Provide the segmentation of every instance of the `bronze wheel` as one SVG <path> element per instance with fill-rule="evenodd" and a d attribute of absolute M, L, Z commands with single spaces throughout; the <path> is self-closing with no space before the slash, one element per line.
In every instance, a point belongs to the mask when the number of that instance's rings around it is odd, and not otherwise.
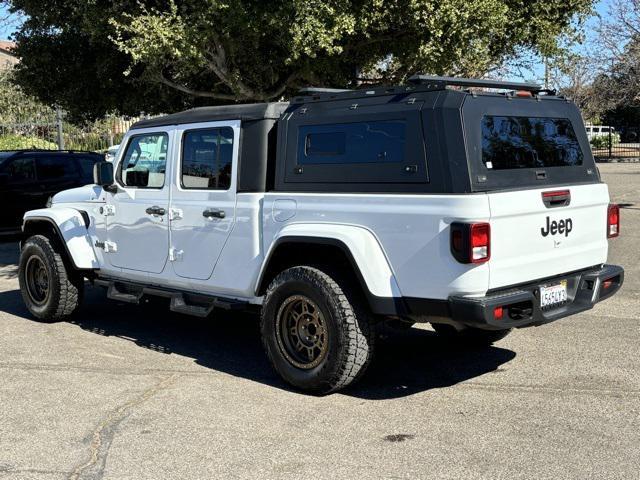
<path fill-rule="evenodd" d="M 300 389 L 317 394 L 326 394 L 343 388 L 360 378 L 366 369 L 373 355 L 375 335 L 372 321 L 363 307 L 359 295 L 344 280 L 338 281 L 324 271 L 312 266 L 295 266 L 280 272 L 271 282 L 264 298 L 261 316 L 261 330 L 263 345 L 274 368 L 288 383 Z"/>
<path fill-rule="evenodd" d="M 55 321 L 63 319 L 71 315 L 81 303 L 83 291 L 83 277 L 76 272 L 66 266 L 62 254 L 54 247 L 57 243 L 42 235 L 34 235 L 26 240 L 23 245 L 21 254 L 18 279 L 22 296 L 26 306 L 36 318 L 46 321 Z"/>
<path fill-rule="evenodd" d="M 308 297 L 301 295 L 293 295 L 283 302 L 277 314 L 276 323 L 276 332 L 278 344 L 285 358 L 294 366 L 303 369 L 311 369 L 320 364 L 327 354 L 328 346 L 326 323 L 324 316 L 318 306 Z"/>
<path fill-rule="evenodd" d="M 50 288 L 49 281 L 49 275 L 46 267 L 40 256 L 34 255 L 27 259 L 25 268 L 26 288 L 28 294 L 32 302 L 37 305 L 41 305 L 45 304 L 49 295 Z"/>

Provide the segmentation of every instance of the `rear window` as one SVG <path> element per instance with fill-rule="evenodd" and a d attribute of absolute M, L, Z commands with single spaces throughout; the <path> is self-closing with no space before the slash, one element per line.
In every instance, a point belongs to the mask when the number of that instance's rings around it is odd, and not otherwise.
<path fill-rule="evenodd" d="M 579 166 L 583 164 L 584 157 L 570 119 L 564 118 L 529 117 L 511 116 L 483 116 L 482 121 L 482 161 L 487 169 L 496 170 Z"/>

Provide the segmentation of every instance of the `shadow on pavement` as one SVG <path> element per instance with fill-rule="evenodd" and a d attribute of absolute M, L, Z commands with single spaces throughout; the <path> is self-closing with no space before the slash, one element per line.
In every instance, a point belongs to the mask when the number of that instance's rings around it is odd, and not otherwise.
<path fill-rule="evenodd" d="M 171 313 L 166 305 L 140 306 L 121 304 L 107 300 L 103 289 L 88 286 L 83 307 L 70 322 L 87 331 L 100 335 L 119 337 L 160 353 L 173 353 L 192 358 L 196 363 L 205 367 L 286 390 L 290 390 L 271 368 L 262 350 L 257 316 L 247 314 L 220 312 L 214 318 L 207 320 Z M 497 347 L 475 350 L 454 347 L 438 338 L 434 332 L 413 328 L 404 331 L 393 332 L 381 343 L 376 359 L 361 382 L 342 392 L 346 395 L 368 399 L 388 399 L 402 397 L 432 389 L 450 386 L 497 370 L 500 366 L 513 359 L 516 355 L 513 351 Z M 33 320 L 23 304 L 18 290 L 0 292 L 0 311 Z"/>

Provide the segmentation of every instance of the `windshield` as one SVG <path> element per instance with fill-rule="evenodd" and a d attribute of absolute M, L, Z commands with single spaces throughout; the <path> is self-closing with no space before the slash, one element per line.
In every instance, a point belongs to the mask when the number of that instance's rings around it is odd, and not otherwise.
<path fill-rule="evenodd" d="M 482 160 L 486 168 L 494 170 L 530 168 L 537 168 L 579 166 L 583 164 L 583 154 L 572 125 L 569 119 L 561 118 L 506 116 L 483 116 L 482 121 Z"/>

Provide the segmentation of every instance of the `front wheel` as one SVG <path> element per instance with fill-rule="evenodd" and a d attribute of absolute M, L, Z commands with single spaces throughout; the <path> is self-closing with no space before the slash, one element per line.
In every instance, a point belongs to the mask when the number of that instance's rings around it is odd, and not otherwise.
<path fill-rule="evenodd" d="M 332 276 L 316 268 L 305 266 L 297 266 L 284 271 L 275 278 L 269 287 L 264 300 L 261 319 L 261 331 L 263 344 L 274 369 L 290 384 L 300 389 L 318 394 L 325 394 L 344 388 L 362 376 L 372 357 L 375 337 L 371 320 L 355 289 L 349 288 L 345 282 L 338 283 Z"/>
<path fill-rule="evenodd" d="M 460 331 L 451 325 L 435 323 L 431 325 L 438 335 L 449 341 L 475 347 L 487 347 L 504 338 L 511 332 L 511 329 L 495 330 L 487 330 L 470 327 L 463 327 Z"/>
<path fill-rule="evenodd" d="M 57 321 L 68 317 L 77 309 L 81 302 L 83 294 L 83 279 L 75 272 L 66 267 L 61 253 L 56 249 L 49 238 L 41 235 L 36 235 L 31 237 L 24 243 L 20 257 L 19 272 L 19 285 L 24 302 L 30 312 L 37 318 L 44 321 Z"/>

